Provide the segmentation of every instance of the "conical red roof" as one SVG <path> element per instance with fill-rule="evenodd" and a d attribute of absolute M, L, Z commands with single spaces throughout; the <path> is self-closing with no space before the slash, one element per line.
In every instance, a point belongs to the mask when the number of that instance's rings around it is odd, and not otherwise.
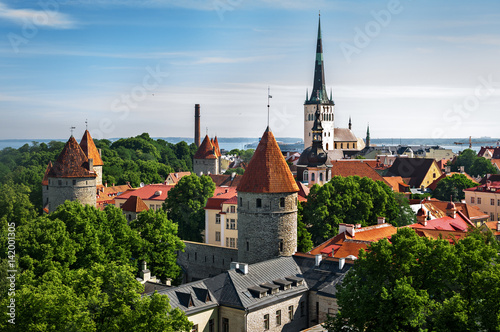
<path fill-rule="evenodd" d="M 149 209 L 142 199 L 140 197 L 136 196 L 130 196 L 126 201 L 121 208 L 123 211 L 134 212 L 138 213 Z"/>
<path fill-rule="evenodd" d="M 49 182 L 48 181 L 48 175 L 52 167 L 52 163 L 53 162 L 49 161 L 48 165 L 44 174 L 44 177 L 42 181 L 42 186 L 47 186 Z"/>
<path fill-rule="evenodd" d="M 90 172 L 88 168 L 88 160 L 85 154 L 73 136 L 72 135 L 64 147 L 57 160 L 53 165 L 48 174 L 51 177 L 95 177 L 97 176 L 95 172 Z"/>
<path fill-rule="evenodd" d="M 96 166 L 103 166 L 103 162 L 98 151 L 88 130 L 86 130 L 84 134 L 80 143 L 80 146 L 87 157 L 89 159 L 93 159 L 93 165 Z"/>
<path fill-rule="evenodd" d="M 266 193 L 290 193 L 300 191 L 275 139 L 271 131 L 267 128 L 260 141 L 251 160 L 248 165 L 237 188 L 237 192 Z"/>
<path fill-rule="evenodd" d="M 220 150 L 218 141 L 217 136 L 215 136 L 214 141 L 213 141 L 217 157 L 221 157 L 221 152 Z"/>
<path fill-rule="evenodd" d="M 194 154 L 194 159 L 216 159 L 217 157 L 212 144 L 208 136 L 209 135 L 206 135 L 202 143 L 199 147 L 195 155 Z"/>

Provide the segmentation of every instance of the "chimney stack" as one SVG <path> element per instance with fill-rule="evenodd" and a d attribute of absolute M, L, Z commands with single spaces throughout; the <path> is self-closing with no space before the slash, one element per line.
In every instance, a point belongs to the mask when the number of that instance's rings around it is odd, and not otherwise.
<path fill-rule="evenodd" d="M 195 132 L 194 141 L 197 147 L 201 146 L 200 145 L 200 104 L 195 104 Z"/>
<path fill-rule="evenodd" d="M 383 224 L 385 224 L 385 217 L 378 217 L 377 219 L 377 223 L 378 225 Z"/>

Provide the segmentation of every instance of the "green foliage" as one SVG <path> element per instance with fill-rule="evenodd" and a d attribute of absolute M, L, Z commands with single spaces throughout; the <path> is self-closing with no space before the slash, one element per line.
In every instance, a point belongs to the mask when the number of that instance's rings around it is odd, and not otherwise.
<path fill-rule="evenodd" d="M 146 261 L 152 273 L 162 280 L 168 279 L 166 278 L 177 279 L 181 276 L 181 270 L 176 261 L 177 257 L 176 252 L 184 249 L 184 244 L 177 235 L 177 225 L 167 218 L 167 213 L 161 210 L 157 211 L 150 210 L 140 213 L 138 218 L 130 223 L 130 227 L 138 232 L 141 236 L 140 247 L 137 257 L 139 262 Z"/>
<path fill-rule="evenodd" d="M 178 224 L 179 230 L 179 235 L 181 239 L 191 241 L 201 242 L 202 238 L 201 233 L 205 226 L 205 213 L 204 208 L 209 197 L 212 197 L 215 190 L 215 184 L 210 177 L 205 175 L 200 177 L 192 173 L 191 175 L 182 177 L 176 185 L 169 192 L 163 208 L 168 212 L 169 219 Z"/>
<path fill-rule="evenodd" d="M 308 230 L 306 224 L 302 221 L 303 217 L 303 206 L 300 201 L 298 205 L 297 222 L 297 244 L 299 252 L 306 252 L 310 251 L 313 247 L 313 243 L 311 239 L 311 235 Z"/>
<path fill-rule="evenodd" d="M 378 217 L 385 217 L 388 222 L 398 226 L 406 225 L 413 222 L 413 214 L 408 214 L 408 201 L 402 198 L 396 199 L 396 196 L 389 186 L 379 181 L 375 182 L 371 178 L 354 176 L 345 177 L 335 176 L 329 182 L 322 186 L 315 185 L 311 188 L 308 198 L 303 210 L 303 221 L 308 227 L 313 241 L 316 245 L 338 233 L 338 227 L 340 223 L 360 224 L 364 226 L 376 224 Z"/>
<path fill-rule="evenodd" d="M 462 190 L 479 185 L 462 174 L 455 174 L 450 177 L 447 177 L 439 181 L 436 188 L 431 196 L 440 200 L 448 201 L 452 196 L 454 201 L 460 201 L 465 198 L 465 194 Z"/>
<path fill-rule="evenodd" d="M 229 155 L 232 155 L 239 156 L 242 161 L 248 164 L 248 163 L 252 157 L 255 151 L 255 149 L 250 149 L 244 150 L 234 149 L 229 152 Z"/>
<path fill-rule="evenodd" d="M 497 241 L 476 231 L 472 232 L 454 245 L 445 240 L 433 240 L 418 236 L 411 228 L 402 228 L 389 241 L 384 239 L 370 245 L 368 252 L 362 251 L 352 270 L 348 273 L 337 293 L 338 303 L 342 309 L 338 316 L 330 317 L 326 325 L 330 331 L 498 331 L 500 327 L 500 301 L 491 299 L 500 293 L 500 270 Z"/>
<path fill-rule="evenodd" d="M 460 166 L 464 166 L 464 171 L 468 174 L 474 176 L 483 176 L 487 174 L 496 174 L 496 168 L 492 165 L 490 161 L 483 157 L 478 157 L 475 151 L 470 149 L 466 149 L 460 153 L 455 162 L 452 166 L 452 171 L 458 171 L 460 168 Z"/>
<path fill-rule="evenodd" d="M 190 145 L 182 141 L 176 144 L 169 143 L 161 139 L 155 140 L 151 139 L 147 133 L 132 138 L 121 139 L 113 143 L 108 140 L 95 140 L 96 146 L 102 150 L 102 158 L 104 162 L 103 173 L 103 181 L 112 184 L 125 184 L 129 181 L 135 188 L 142 182 L 147 184 L 163 182 L 169 173 L 181 171 L 192 171 L 192 159 L 197 149 L 194 143 Z M 53 141 L 48 144 L 34 142 L 30 145 L 26 144 L 19 149 L 7 148 L 0 150 L 0 184 L 22 184 L 29 188 L 29 199 L 40 214 L 42 207 L 42 197 L 41 182 L 49 161 L 55 162 L 66 142 Z"/>
<path fill-rule="evenodd" d="M 231 168 L 226 170 L 224 174 L 228 175 L 232 175 L 230 174 L 235 173 L 239 175 L 243 175 L 245 170 L 244 168 L 238 167 L 236 168 Z"/>

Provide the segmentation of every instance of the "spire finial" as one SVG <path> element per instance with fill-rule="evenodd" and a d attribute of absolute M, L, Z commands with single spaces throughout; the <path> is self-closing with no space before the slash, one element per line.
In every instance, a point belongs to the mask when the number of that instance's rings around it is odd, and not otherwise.
<path fill-rule="evenodd" d="M 73 132 L 75 128 L 76 130 L 76 127 L 72 126 L 70 128 L 71 136 L 73 136 Z"/>
<path fill-rule="evenodd" d="M 319 11 L 319 18 L 320 16 L 320 9 Z"/>
<path fill-rule="evenodd" d="M 88 130 L 88 119 L 85 120 L 86 130 Z"/>
<path fill-rule="evenodd" d="M 270 115 L 270 98 L 272 98 L 272 95 L 270 95 L 270 86 L 268 86 L 268 98 L 267 109 L 268 111 L 267 126 L 269 129 L 270 119 L 269 121 Z"/>

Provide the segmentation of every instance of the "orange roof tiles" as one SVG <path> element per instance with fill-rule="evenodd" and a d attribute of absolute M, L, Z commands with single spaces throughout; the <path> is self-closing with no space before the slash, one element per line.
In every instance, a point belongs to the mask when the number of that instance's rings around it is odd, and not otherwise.
<path fill-rule="evenodd" d="M 208 136 L 207 134 L 196 152 L 193 158 L 196 159 L 217 159 L 217 157 L 214 146 L 212 145 L 211 141 Z"/>
<path fill-rule="evenodd" d="M 146 200 L 164 201 L 168 196 L 168 191 L 174 187 L 174 185 L 156 184 L 152 184 L 133 190 L 129 190 L 118 196 L 114 199 L 127 199 L 133 195 L 140 197 L 143 201 Z"/>
<path fill-rule="evenodd" d="M 48 186 L 49 182 L 48 181 L 48 175 L 52 167 L 52 163 L 53 162 L 49 161 L 48 165 L 44 174 L 44 177 L 42 181 L 42 186 Z"/>
<path fill-rule="evenodd" d="M 392 177 L 384 177 L 384 180 L 392 187 L 395 192 L 408 192 L 409 190 L 409 185 L 404 182 L 402 177 L 398 176 L 394 176 Z"/>
<path fill-rule="evenodd" d="M 212 180 L 216 185 L 216 187 L 237 187 L 239 184 L 241 180 L 242 176 L 237 174 L 234 175 L 234 177 L 230 174 L 222 174 L 218 175 L 214 174 L 209 174 Z"/>
<path fill-rule="evenodd" d="M 179 182 L 179 181 L 182 177 L 191 175 L 191 172 L 178 172 L 174 173 L 169 173 L 166 180 L 165 180 L 164 184 L 168 184 L 167 182 L 169 178 L 170 178 L 174 185 L 175 184 Z"/>
<path fill-rule="evenodd" d="M 109 203 L 110 202 L 117 196 L 133 188 L 129 185 L 131 184 L 125 184 L 127 185 L 107 186 L 98 186 L 97 195 L 97 204 Z"/>
<path fill-rule="evenodd" d="M 205 209 L 214 210 L 221 210 L 223 204 L 237 204 L 236 197 L 237 199 L 237 193 L 236 188 L 232 187 L 216 187 L 214 194 L 211 198 L 208 198 Z"/>
<path fill-rule="evenodd" d="M 48 177 L 80 178 L 85 177 L 96 177 L 97 175 L 93 170 L 89 171 L 89 166 L 87 157 L 72 135 L 64 147 L 57 160 L 53 165 L 48 174 Z"/>
<path fill-rule="evenodd" d="M 470 220 L 460 211 L 458 211 L 455 218 L 447 216 L 441 218 L 435 219 L 427 220 L 425 225 L 420 223 L 417 223 L 407 226 L 416 229 L 435 229 L 449 231 L 458 231 L 467 232 L 468 228 L 474 226 Z"/>
<path fill-rule="evenodd" d="M 298 192 L 299 189 L 274 137 L 271 131 L 267 128 L 262 137 L 243 175 L 237 190 L 242 192 L 261 193 L 285 193 Z"/>
<path fill-rule="evenodd" d="M 368 164 L 358 160 L 351 160 L 347 161 L 341 160 L 336 161 L 331 161 L 333 166 L 331 170 L 332 172 L 332 176 L 341 176 L 345 177 L 352 176 L 368 177 L 375 181 L 381 181 L 386 184 L 390 186 L 390 184 L 379 174 L 371 167 Z"/>
<path fill-rule="evenodd" d="M 485 222 L 485 224 L 493 233 L 493 235 L 498 236 L 500 236 L 500 231 L 497 230 L 498 225 L 497 227 L 498 222 L 496 221 L 488 221 L 490 222 Z"/>
<path fill-rule="evenodd" d="M 104 164 L 99 153 L 98 149 L 97 149 L 89 132 L 86 130 L 84 134 L 80 143 L 80 146 L 87 157 L 89 159 L 93 159 L 93 165 L 96 166 L 103 166 Z"/>
<path fill-rule="evenodd" d="M 216 135 L 213 141 L 213 144 L 215 148 L 215 150 L 217 157 L 221 157 L 222 156 L 221 153 L 219 146 L 218 140 Z"/>
<path fill-rule="evenodd" d="M 149 209 L 142 199 L 139 196 L 131 195 L 125 202 L 122 206 L 121 209 L 124 211 L 130 212 L 134 212 L 138 213 Z"/>

